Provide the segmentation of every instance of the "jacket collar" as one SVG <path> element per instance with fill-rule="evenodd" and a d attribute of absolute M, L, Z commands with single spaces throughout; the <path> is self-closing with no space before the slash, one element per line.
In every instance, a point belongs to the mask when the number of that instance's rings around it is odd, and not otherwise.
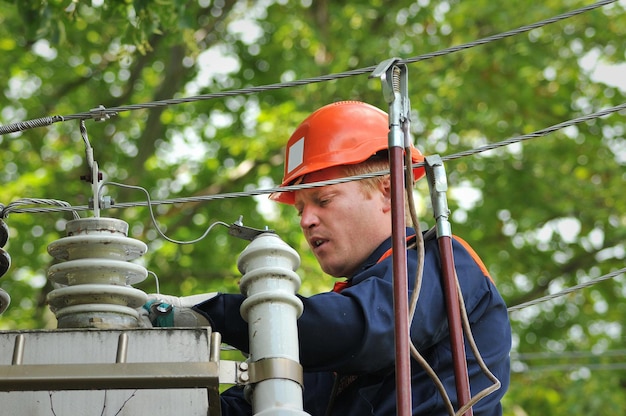
<path fill-rule="evenodd" d="M 365 260 L 353 275 L 348 278 L 349 281 L 355 276 L 373 266 L 387 257 L 391 255 L 392 243 L 392 239 L 393 238 L 389 237 L 371 253 L 369 257 Z M 407 239 L 413 238 L 415 235 L 415 231 L 413 228 L 407 227 L 406 232 Z"/>

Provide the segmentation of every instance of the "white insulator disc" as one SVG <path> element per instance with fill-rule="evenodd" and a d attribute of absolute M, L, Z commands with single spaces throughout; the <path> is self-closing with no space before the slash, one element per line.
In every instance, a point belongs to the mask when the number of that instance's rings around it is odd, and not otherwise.
<path fill-rule="evenodd" d="M 54 282 L 65 285 L 73 285 L 94 283 L 99 284 L 126 285 L 132 285 L 141 282 L 147 278 L 148 273 L 145 267 L 137 264 L 124 261 L 105 259 L 78 259 L 60 263 L 50 266 L 47 272 L 47 278 Z"/>
<path fill-rule="evenodd" d="M 116 329 L 123 328 L 134 328 L 138 326 L 139 314 L 136 309 L 120 305 L 104 304 L 82 304 L 65 307 L 55 312 L 59 328 L 90 328 L 107 329 L 112 328 Z"/>
<path fill-rule="evenodd" d="M 48 250 L 49 254 L 58 259 L 71 260 L 85 258 L 100 258 L 117 259 L 127 261 L 135 259 L 143 255 L 147 252 L 147 245 L 141 241 L 129 237 L 110 235 L 99 235 L 77 235 L 62 238 L 53 242 L 48 245 Z"/>
<path fill-rule="evenodd" d="M 108 305 L 115 306 L 123 306 L 133 308 L 139 308 L 147 302 L 147 294 L 141 290 L 126 286 L 87 284 L 83 285 L 71 286 L 56 289 L 50 292 L 47 297 L 47 301 L 52 311 L 57 314 L 68 307 L 80 305 L 84 306 L 91 304 L 98 308 L 102 308 Z"/>

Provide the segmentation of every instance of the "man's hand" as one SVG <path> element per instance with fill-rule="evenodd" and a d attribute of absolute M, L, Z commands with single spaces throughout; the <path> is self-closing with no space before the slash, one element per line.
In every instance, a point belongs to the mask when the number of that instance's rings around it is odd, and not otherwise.
<path fill-rule="evenodd" d="M 192 310 L 192 307 L 216 296 L 218 293 L 208 293 L 204 294 L 181 297 L 159 294 L 148 294 L 148 300 L 143 307 L 143 314 L 147 313 L 149 320 L 154 327 L 189 327 L 210 326 L 209 321 L 202 315 Z"/>

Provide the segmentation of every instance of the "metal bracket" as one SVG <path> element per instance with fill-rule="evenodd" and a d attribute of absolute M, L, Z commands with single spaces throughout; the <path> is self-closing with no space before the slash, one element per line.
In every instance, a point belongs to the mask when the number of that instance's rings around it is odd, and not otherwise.
<path fill-rule="evenodd" d="M 219 363 L 219 380 L 220 384 L 248 385 L 250 378 L 248 368 L 248 363 L 244 361 L 220 360 Z"/>
<path fill-rule="evenodd" d="M 402 63 L 400 58 L 394 57 L 381 62 L 375 69 L 370 76 L 370 78 L 378 78 L 381 80 L 383 96 L 385 100 L 389 105 L 390 134 L 389 139 L 390 143 L 390 147 L 396 146 L 408 149 L 410 147 L 408 129 L 408 125 L 410 121 L 410 102 L 408 92 L 408 71 L 406 65 Z M 398 134 L 398 129 L 402 129 L 403 134 Z"/>
<path fill-rule="evenodd" d="M 269 358 L 261 359 L 255 362 L 251 362 L 248 367 L 250 379 L 250 383 L 257 383 L 269 379 L 285 379 L 294 381 L 303 386 L 303 368 L 299 362 L 285 358 L 276 357 L 274 358 Z"/>
<path fill-rule="evenodd" d="M 396 98 L 395 94 L 398 93 L 408 97 L 408 86 L 406 80 L 406 65 L 401 63 L 401 59 L 397 57 L 393 57 L 383 61 L 378 65 L 369 77 L 370 78 L 380 78 L 382 85 L 384 98 L 387 103 L 393 102 Z M 394 72 L 400 71 L 400 78 L 394 77 Z"/>
<path fill-rule="evenodd" d="M 93 149 L 90 144 L 84 120 L 80 120 L 80 129 L 81 135 L 85 144 L 85 151 L 86 161 L 89 171 L 86 175 L 81 176 L 81 180 L 83 180 L 90 183 L 93 195 L 89 200 L 89 207 L 93 209 L 94 213 L 94 217 L 99 217 L 101 201 L 99 194 L 99 182 L 104 178 L 98 167 L 98 163 L 94 160 Z M 99 106 L 103 109 L 105 107 Z M 93 112 L 96 109 L 92 109 Z"/>
<path fill-rule="evenodd" d="M 450 213 L 447 202 L 446 193 L 448 189 L 447 179 L 442 159 L 438 154 L 425 157 L 425 168 L 428 181 L 433 209 L 433 215 L 436 221 L 437 235 L 439 237 L 445 236 L 452 237 L 450 224 L 448 220 Z"/>
<path fill-rule="evenodd" d="M 271 233 L 275 234 L 275 231 L 267 228 L 263 229 L 259 229 L 248 227 L 243 225 L 243 216 L 240 216 L 239 219 L 230 226 L 228 231 L 229 235 L 246 240 L 251 241 L 255 239 L 258 236 L 264 233 Z"/>
<path fill-rule="evenodd" d="M 107 112 L 105 107 L 103 105 L 99 105 L 98 107 L 90 109 L 89 113 L 95 121 L 97 121 L 101 122 L 110 119 L 111 115 L 117 115 L 117 113 L 115 112 Z"/>

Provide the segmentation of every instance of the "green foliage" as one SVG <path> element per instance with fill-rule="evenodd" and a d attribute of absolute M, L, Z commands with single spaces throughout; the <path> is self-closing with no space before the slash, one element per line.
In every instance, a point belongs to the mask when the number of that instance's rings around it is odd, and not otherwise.
<path fill-rule="evenodd" d="M 3 1 L 0 16 L 1 125 L 47 116 L 83 113 L 101 105 L 110 108 L 304 79 L 372 66 L 392 56 L 408 58 L 480 39 L 582 7 L 581 1 L 471 2 L 300 1 L 121 1 Z M 614 114 L 515 145 L 451 161 L 446 165 L 453 232 L 470 241 L 487 264 L 507 302 L 513 306 L 625 267 L 626 201 L 623 196 L 625 154 L 623 114 Z M 416 143 L 424 153 L 448 155 L 529 133 L 623 102 L 625 91 L 599 80 L 581 62 L 624 64 L 626 21 L 622 4 L 612 4 L 533 31 L 409 65 L 409 86 Z M 214 195 L 269 187 L 281 180 L 283 146 L 296 125 L 314 109 L 340 99 L 362 99 L 385 109 L 379 81 L 360 75 L 315 84 L 123 112 L 102 122 L 85 122 L 95 158 L 108 181 L 144 187 L 155 200 Z M 616 414 L 625 407 L 623 356 L 609 356 L 607 352 L 624 350 L 624 275 L 587 289 L 512 314 L 516 358 L 510 391 L 505 400 L 505 415 Z M 84 145 L 77 120 L 0 136 L 0 203 L 6 205 L 20 198 L 54 198 L 78 206 L 88 205 L 91 189 L 79 176 L 87 174 Z M 106 209 L 103 214 L 129 222 L 130 236 L 148 243 L 149 251 L 142 261 L 158 276 L 162 292 L 182 295 L 209 291 L 238 291 L 237 257 L 247 242 L 228 236 L 224 227 L 215 227 L 202 242 L 184 245 L 168 242 L 155 231 L 147 207 Z M 69 212 L 40 214 L 13 213 L 5 220 L 12 232 L 6 248 L 14 263 L 0 285 L 12 295 L 13 304 L 0 318 L 1 329 L 56 327 L 44 300 L 51 287 L 45 272 L 52 261 L 45 247 L 62 236 Z M 291 207 L 268 204 L 263 196 L 155 206 L 157 225 L 173 240 L 194 240 L 216 221 L 232 223 L 242 215 L 246 226 L 273 228 L 302 255 L 303 294 L 330 289 L 334 280 L 322 274 L 308 251 Z M 522 358 L 537 353 L 550 353 L 554 364 L 568 364 L 560 355 L 578 351 L 591 353 L 569 369 Z M 144 193 L 107 184 L 104 191 L 119 203 L 146 202 Z M 420 183 L 425 227 L 433 225 L 426 183 Z M 136 287 L 152 293 L 156 285 L 151 277 Z"/>

